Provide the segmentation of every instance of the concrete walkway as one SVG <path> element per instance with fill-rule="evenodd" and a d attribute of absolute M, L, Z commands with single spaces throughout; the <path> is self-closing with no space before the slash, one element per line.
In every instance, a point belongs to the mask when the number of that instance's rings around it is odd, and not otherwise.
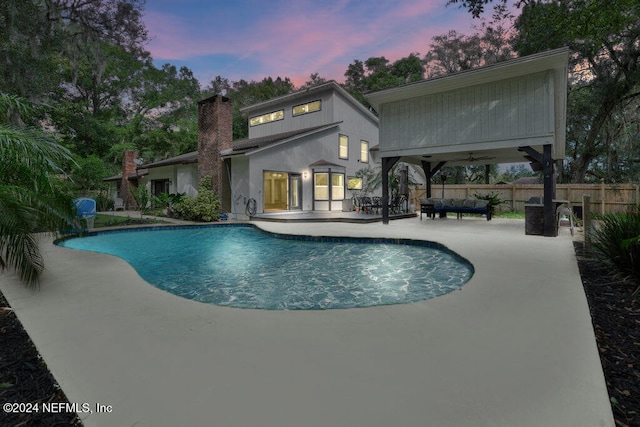
<path fill-rule="evenodd" d="M 0 287 L 71 402 L 89 403 L 93 412 L 81 414 L 86 426 L 337 426 L 521 426 L 614 426 L 586 300 L 582 287 L 569 231 L 564 228 L 557 239 L 524 235 L 524 221 L 476 218 L 433 220 L 413 218 L 382 224 L 279 223 L 261 222 L 257 225 L 270 231 L 324 235 L 397 237 L 439 241 L 474 263 L 476 274 L 461 290 L 421 303 L 356 309 L 317 311 L 264 311 L 219 307 L 179 298 L 146 284 L 126 262 L 110 256 L 60 248 L 43 241 L 47 268 L 40 291 L 28 291 L 9 273 L 0 274 Z M 95 404 L 111 405 L 111 413 L 96 413 Z"/>

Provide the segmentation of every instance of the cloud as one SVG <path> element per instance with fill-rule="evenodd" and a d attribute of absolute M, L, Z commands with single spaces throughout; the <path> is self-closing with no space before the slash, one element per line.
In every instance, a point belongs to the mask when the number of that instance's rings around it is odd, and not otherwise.
<path fill-rule="evenodd" d="M 199 69 L 191 68 L 197 76 L 207 75 L 207 82 L 217 74 L 236 82 L 240 79 L 259 80 L 268 76 L 290 77 L 297 86 L 305 82 L 311 74 L 317 72 L 323 77 L 341 81 L 348 65 L 356 59 L 364 60 L 372 56 L 384 56 L 393 61 L 416 52 L 425 53 L 433 36 L 461 26 L 460 14 L 443 6 L 440 2 L 424 1 L 387 1 L 369 2 L 341 0 L 326 2 L 302 2 L 275 1 L 270 3 L 248 1 L 225 2 L 226 6 L 199 6 L 179 13 L 150 10 L 145 13 L 145 21 L 152 39 L 147 47 L 156 61 L 198 64 Z M 464 19 L 468 28 L 468 18 L 464 12 Z"/>

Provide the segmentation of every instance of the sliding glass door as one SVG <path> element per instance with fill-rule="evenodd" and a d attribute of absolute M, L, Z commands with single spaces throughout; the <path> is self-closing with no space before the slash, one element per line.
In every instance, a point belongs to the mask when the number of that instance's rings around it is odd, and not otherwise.
<path fill-rule="evenodd" d="M 264 172 L 263 179 L 264 211 L 290 210 L 302 209 L 302 180 L 300 174 L 293 174 L 285 172 Z"/>

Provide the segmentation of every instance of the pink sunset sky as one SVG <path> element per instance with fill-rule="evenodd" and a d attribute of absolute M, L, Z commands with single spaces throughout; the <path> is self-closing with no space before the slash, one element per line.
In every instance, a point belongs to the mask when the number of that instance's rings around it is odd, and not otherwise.
<path fill-rule="evenodd" d="M 150 52 L 157 67 L 166 63 L 190 68 L 203 87 L 218 75 L 231 81 L 246 80 L 259 81 L 266 77 L 289 77 L 297 87 L 307 81 L 312 73 L 318 73 L 321 77 L 343 82 L 348 65 L 357 59 L 362 61 L 374 56 L 384 56 L 392 62 L 413 53 L 419 53 L 421 57 L 427 52 L 434 36 L 444 34 L 451 30 L 467 35 L 474 33 L 472 25 L 480 25 L 466 10 L 446 5 L 447 0 L 323 0 L 319 1 L 209 0 L 146 0 L 144 19 L 151 40 L 146 47 Z"/>

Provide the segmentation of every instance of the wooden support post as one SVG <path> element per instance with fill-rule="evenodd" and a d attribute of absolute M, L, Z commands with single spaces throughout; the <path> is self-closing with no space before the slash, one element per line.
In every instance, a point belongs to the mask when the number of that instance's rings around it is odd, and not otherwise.
<path fill-rule="evenodd" d="M 583 194 L 582 201 L 583 227 L 584 241 L 584 245 L 583 250 L 585 254 L 589 251 L 591 244 L 591 208 L 590 195 L 586 194 Z"/>
<path fill-rule="evenodd" d="M 543 234 L 547 237 L 553 237 L 557 236 L 557 227 L 555 217 L 554 202 L 553 204 L 555 183 L 554 164 L 551 153 L 552 149 L 551 144 L 545 144 L 543 148 L 543 178 L 544 188 L 543 192 L 544 200 L 543 212 L 544 222 L 544 229 Z"/>
<path fill-rule="evenodd" d="M 426 198 L 430 198 L 431 196 L 431 177 L 432 179 L 431 163 L 427 161 L 421 161 L 423 171 L 424 171 L 426 182 Z"/>
<path fill-rule="evenodd" d="M 392 168 L 397 162 L 401 157 L 383 157 L 382 160 L 382 220 L 383 224 L 389 224 L 389 173 Z"/>
<path fill-rule="evenodd" d="M 601 179 L 601 189 L 600 193 L 601 199 L 601 206 L 600 213 L 603 214 L 605 213 L 605 206 L 606 198 L 605 187 L 605 183 L 604 179 Z"/>

